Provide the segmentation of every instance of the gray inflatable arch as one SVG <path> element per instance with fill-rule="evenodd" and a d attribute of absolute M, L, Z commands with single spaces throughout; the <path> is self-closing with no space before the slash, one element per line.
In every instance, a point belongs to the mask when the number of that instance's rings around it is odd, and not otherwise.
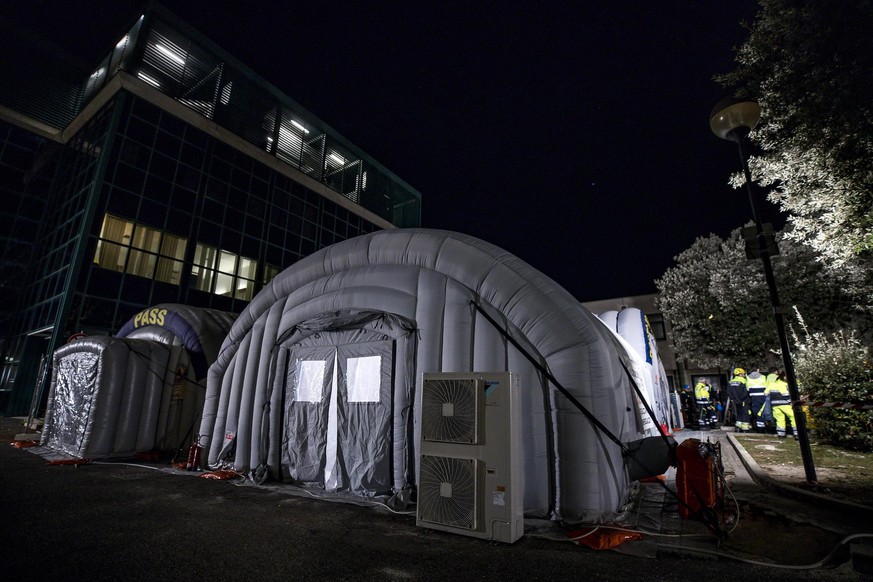
<path fill-rule="evenodd" d="M 144 309 L 131 318 L 115 336 L 89 336 L 62 346 L 53 355 L 52 378 L 42 444 L 76 457 L 90 458 L 121 457 L 152 451 L 187 450 L 193 433 L 201 418 L 205 394 L 205 379 L 209 366 L 217 357 L 222 343 L 237 315 L 232 313 L 177 304 L 165 303 Z"/>
<path fill-rule="evenodd" d="M 629 498 L 630 483 L 620 447 L 601 432 L 547 380 L 531 359 L 543 367 L 614 435 L 625 443 L 644 437 L 635 398 L 615 344 L 604 325 L 555 282 L 511 254 L 474 237 L 452 232 L 422 229 L 400 229 L 373 233 L 328 246 L 288 268 L 262 290 L 234 323 L 209 374 L 200 436 L 210 467 L 227 467 L 256 476 L 319 483 L 302 476 L 308 461 L 287 446 L 290 440 L 308 437 L 292 431 L 314 431 L 313 424 L 299 423 L 285 401 L 297 354 L 351 345 L 359 353 L 365 346 L 390 345 L 390 368 L 381 370 L 392 386 L 382 401 L 384 415 L 357 421 L 358 435 L 345 436 L 371 448 L 352 459 L 347 494 L 403 496 L 416 486 L 422 373 L 512 371 L 519 377 L 522 395 L 521 433 L 526 516 L 600 523 L 615 517 Z M 373 463 L 385 463 L 390 473 L 386 483 L 372 480 Z M 511 337 L 528 355 L 523 354 L 507 337 Z M 383 455 L 372 462 L 371 452 Z"/>
<path fill-rule="evenodd" d="M 221 345 L 237 316 L 233 313 L 173 303 L 161 303 L 140 311 L 124 324 L 115 337 L 131 340 L 146 340 L 166 345 L 169 349 L 169 357 L 164 367 L 155 369 L 155 373 L 165 373 L 165 387 L 161 400 L 156 445 L 160 450 L 187 449 L 190 445 L 202 413 L 205 396 L 205 381 L 209 367 L 217 358 Z"/>

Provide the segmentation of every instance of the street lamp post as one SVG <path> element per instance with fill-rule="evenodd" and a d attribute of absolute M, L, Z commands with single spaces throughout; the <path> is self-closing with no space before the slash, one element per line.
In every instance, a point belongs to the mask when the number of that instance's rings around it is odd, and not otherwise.
<path fill-rule="evenodd" d="M 757 235 L 757 243 L 764 269 L 774 315 L 790 397 L 795 414 L 795 429 L 797 434 L 807 482 L 816 483 L 817 479 L 806 428 L 806 420 L 800 404 L 795 372 L 791 356 L 781 307 L 771 261 L 769 247 L 753 193 L 751 176 L 743 141 L 757 124 L 760 118 L 760 105 L 755 101 L 727 98 L 718 103 L 714 109 L 710 119 L 710 127 L 718 137 L 737 143 Z"/>

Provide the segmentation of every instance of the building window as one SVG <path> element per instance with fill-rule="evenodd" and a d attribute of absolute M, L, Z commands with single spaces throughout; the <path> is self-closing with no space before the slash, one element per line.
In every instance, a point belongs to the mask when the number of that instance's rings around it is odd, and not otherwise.
<path fill-rule="evenodd" d="M 194 259 L 194 265 L 192 269 L 192 287 L 198 290 L 208 292 L 212 292 L 212 284 L 215 273 L 213 269 L 217 258 L 217 249 L 198 243 L 196 247 Z"/>
<path fill-rule="evenodd" d="M 127 220 L 106 214 L 101 229 L 93 262 L 99 267 L 178 285 L 180 280 L 187 239 L 173 235 Z"/>
<path fill-rule="evenodd" d="M 280 268 L 269 264 L 265 264 L 264 274 L 262 282 L 265 286 L 268 283 L 280 273 Z"/>
<path fill-rule="evenodd" d="M 192 284 L 195 289 L 241 300 L 249 301 L 254 297 L 255 277 L 257 269 L 257 261 L 244 257 L 200 243 L 198 243 L 195 251 L 194 264 L 192 268 Z"/>
<path fill-rule="evenodd" d="M 104 219 L 98 241 L 94 259 L 94 265 L 120 272 L 124 272 L 132 234 L 134 223 L 111 216 L 107 214 Z"/>
<path fill-rule="evenodd" d="M 648 321 L 654 338 L 658 341 L 666 340 L 667 339 L 664 319 L 662 314 L 659 313 L 646 315 Z"/>
<path fill-rule="evenodd" d="M 157 253 L 160 243 L 161 233 L 157 230 L 135 224 L 134 229 L 134 233 L 131 245 L 132 249 L 129 255 L 127 268 L 127 272 L 136 275 L 144 277 L 151 277 L 154 273 L 157 262 Z"/>
<path fill-rule="evenodd" d="M 176 285 L 180 283 L 181 275 L 184 265 L 183 261 L 187 244 L 187 239 L 166 233 L 164 233 L 162 239 L 157 266 L 156 279 Z"/>

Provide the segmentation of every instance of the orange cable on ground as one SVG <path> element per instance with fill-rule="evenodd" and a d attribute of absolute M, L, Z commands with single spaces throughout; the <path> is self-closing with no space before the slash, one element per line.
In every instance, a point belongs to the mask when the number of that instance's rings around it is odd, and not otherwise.
<path fill-rule="evenodd" d="M 30 440 L 26 440 L 22 441 L 13 441 L 10 445 L 17 448 L 27 448 L 40 445 L 38 441 Z"/>
<path fill-rule="evenodd" d="M 643 534 L 640 532 L 634 532 L 625 530 L 599 529 L 596 526 L 592 528 L 574 530 L 567 532 L 568 537 L 573 538 L 580 537 L 575 543 L 586 545 L 592 549 L 599 550 L 611 549 L 622 544 L 627 541 L 643 539 Z"/>
<path fill-rule="evenodd" d="M 235 477 L 244 477 L 244 475 L 238 472 L 230 470 L 217 470 L 215 471 L 203 473 L 197 477 L 201 478 L 219 480 L 228 480 Z"/>

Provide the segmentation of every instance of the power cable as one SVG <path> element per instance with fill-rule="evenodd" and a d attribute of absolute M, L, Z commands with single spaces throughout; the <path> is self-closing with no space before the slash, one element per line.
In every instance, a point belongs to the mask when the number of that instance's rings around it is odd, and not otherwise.
<path fill-rule="evenodd" d="M 873 539 L 873 534 L 852 534 L 839 541 L 833 550 L 826 556 L 822 559 L 812 564 L 800 565 L 782 564 L 765 562 L 744 558 L 720 551 L 701 548 L 691 548 L 666 544 L 661 547 L 717 556 L 722 557 L 749 564 L 780 569 L 797 570 L 811 570 L 823 567 L 828 563 L 842 546 L 855 539 L 864 538 Z"/>

